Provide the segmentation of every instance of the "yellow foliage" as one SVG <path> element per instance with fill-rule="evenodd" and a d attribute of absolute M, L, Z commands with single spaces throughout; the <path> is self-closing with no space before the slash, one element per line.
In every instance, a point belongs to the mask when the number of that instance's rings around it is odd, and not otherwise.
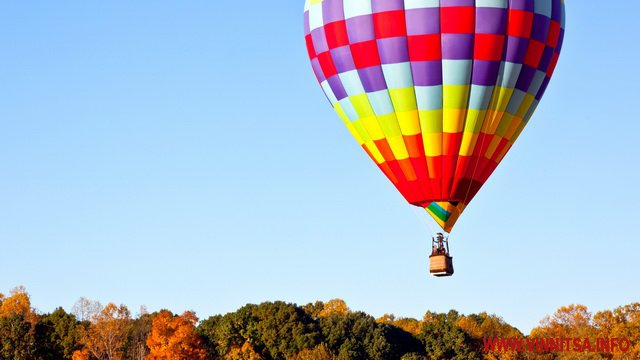
<path fill-rule="evenodd" d="M 90 355 L 99 360 L 120 360 L 124 358 L 124 354 L 122 350 L 126 342 L 129 328 L 131 324 L 131 318 L 129 310 L 123 305 L 117 306 L 112 303 L 110 303 L 99 312 L 92 317 L 91 323 L 87 329 L 81 330 L 81 338 L 80 342 L 84 345 L 84 348 Z"/>
<path fill-rule="evenodd" d="M 534 329 L 531 333 L 531 337 L 564 338 L 590 338 L 593 342 L 596 338 L 607 339 L 629 339 L 631 348 L 624 354 L 620 348 L 613 349 L 612 354 L 581 354 L 579 359 L 596 359 L 609 358 L 614 360 L 633 359 L 640 359 L 640 312 L 640 303 L 620 307 L 612 311 L 608 310 L 596 313 L 593 317 L 584 305 L 573 305 L 559 308 L 554 315 L 543 320 L 540 327 Z M 575 354 L 563 353 L 554 358 L 559 360 L 572 359 Z"/>
<path fill-rule="evenodd" d="M 333 315 L 345 315 L 350 312 L 350 310 L 347 305 L 345 301 L 340 299 L 333 299 L 324 304 L 323 310 L 317 315 L 320 317 L 327 317 Z"/>
<path fill-rule="evenodd" d="M 575 338 L 584 338 L 593 337 L 594 333 L 594 329 L 591 323 L 592 316 L 585 305 L 575 305 L 571 305 L 562 307 L 557 310 L 554 315 L 545 317 L 541 322 L 541 326 L 532 330 L 531 335 L 533 337 Z"/>
<path fill-rule="evenodd" d="M 9 297 L 4 297 L 4 295 L 0 297 L 0 317 L 8 317 L 16 315 L 20 315 L 33 324 L 37 321 L 37 317 L 31 307 L 30 297 L 26 290 L 23 286 L 19 286 L 11 290 Z"/>
<path fill-rule="evenodd" d="M 483 332 L 479 324 L 473 319 L 470 317 L 464 316 L 457 320 L 457 326 L 459 327 L 466 333 L 470 336 L 475 339 L 483 339 Z"/>
<path fill-rule="evenodd" d="M 251 344 L 247 341 L 240 347 L 233 347 L 224 357 L 225 360 L 262 360 L 262 357 L 256 352 Z"/>
<path fill-rule="evenodd" d="M 376 322 L 381 323 L 392 325 L 412 334 L 417 335 L 420 333 L 422 326 L 422 322 L 412 318 L 397 318 L 392 314 L 385 314 L 380 318 L 376 319 Z"/>

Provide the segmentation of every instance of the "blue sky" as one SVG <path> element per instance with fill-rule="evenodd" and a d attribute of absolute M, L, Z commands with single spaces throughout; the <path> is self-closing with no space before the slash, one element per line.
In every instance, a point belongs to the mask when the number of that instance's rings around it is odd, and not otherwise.
<path fill-rule="evenodd" d="M 594 311 L 639 301 L 640 247 L 638 228 L 639 128 L 640 71 L 632 62 L 639 57 L 637 18 L 640 4 L 627 0 L 614 7 L 593 1 L 567 2 L 567 34 L 561 60 L 547 94 L 523 136 L 459 221 L 451 241 L 457 275 L 446 280 L 427 277 L 427 256 L 433 226 L 425 214 L 407 205 L 349 135 L 317 85 L 306 56 L 302 30 L 302 2 L 121 1 L 3 2 L 0 6 L 0 274 L 0 292 L 24 284 L 38 309 L 70 308 L 80 296 L 126 304 L 133 310 L 144 304 L 150 309 L 195 310 L 202 317 L 232 311 L 247 303 L 277 300 L 300 303 L 341 297 L 354 309 L 374 314 L 420 317 L 427 311 L 494 312 L 526 332 L 561 305 L 581 302 Z"/>

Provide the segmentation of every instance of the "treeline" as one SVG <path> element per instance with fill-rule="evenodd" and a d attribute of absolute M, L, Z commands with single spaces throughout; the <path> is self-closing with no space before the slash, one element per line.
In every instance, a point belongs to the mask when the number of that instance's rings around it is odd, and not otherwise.
<path fill-rule="evenodd" d="M 584 306 L 576 305 L 560 308 L 555 314 L 544 319 L 529 337 L 586 338 L 631 338 L 633 349 L 624 353 L 552 353 L 544 354 L 484 351 L 484 338 L 521 338 L 525 335 L 495 315 L 485 314 L 462 315 L 453 310 L 445 314 L 428 312 L 421 320 L 386 315 L 377 319 L 362 312 L 351 311 L 343 301 L 338 299 L 299 306 L 282 302 L 247 305 L 232 313 L 214 316 L 200 322 L 192 311 L 178 315 L 166 310 L 150 313 L 143 308 L 134 316 L 126 306 L 109 303 L 103 307 L 99 302 L 81 298 L 69 313 L 61 307 L 45 315 L 32 308 L 29 294 L 20 286 L 5 296 L 0 293 L 0 360 L 161 360 L 202 360 L 206 359 L 253 360 L 263 359 L 310 360 L 377 359 L 381 360 L 462 359 L 640 359 L 640 302 L 592 315 Z"/>

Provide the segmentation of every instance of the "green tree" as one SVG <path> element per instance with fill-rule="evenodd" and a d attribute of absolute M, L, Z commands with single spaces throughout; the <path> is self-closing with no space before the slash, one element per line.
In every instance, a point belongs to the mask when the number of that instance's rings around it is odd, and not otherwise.
<path fill-rule="evenodd" d="M 38 359 L 37 344 L 35 334 L 35 329 L 32 323 L 21 314 L 15 314 L 7 316 L 0 316 L 0 359 L 10 360 L 31 360 Z"/>
<path fill-rule="evenodd" d="M 60 359 L 72 359 L 73 352 L 81 348 L 80 339 L 79 323 L 73 314 L 68 314 L 63 308 L 57 308 L 53 313 L 41 316 L 36 326 L 36 336 L 38 344 L 38 352 L 43 359 L 59 360 Z"/>
<path fill-rule="evenodd" d="M 320 343 L 320 336 L 318 327 L 314 319 L 302 309 L 294 305 L 281 302 L 272 303 L 268 302 L 258 305 L 248 305 L 235 312 L 222 316 L 214 316 L 202 322 L 198 328 L 201 335 L 205 338 L 209 353 L 217 357 L 223 357 L 233 349 L 242 348 L 247 343 L 265 359 L 286 359 L 305 349 L 311 349 Z"/>
<path fill-rule="evenodd" d="M 482 358 L 478 352 L 474 350 L 473 339 L 456 324 L 460 318 L 459 314 L 452 309 L 448 314 L 438 314 L 429 312 L 425 315 L 422 328 L 419 337 L 422 341 L 425 347 L 427 357 L 434 360 L 445 359 L 458 360 L 469 359 L 480 359 Z"/>
<path fill-rule="evenodd" d="M 420 351 L 420 342 L 410 334 L 395 326 L 383 323 L 378 323 L 373 317 L 361 312 L 351 312 L 343 315 L 337 314 L 320 318 L 319 322 L 324 340 L 331 350 L 338 354 L 340 359 L 400 359 L 402 355 L 411 352 Z"/>
<path fill-rule="evenodd" d="M 288 360 L 338 360 L 338 358 L 329 348 L 326 344 L 323 343 L 310 350 L 303 350 L 299 353 L 290 359 Z"/>
<path fill-rule="evenodd" d="M 317 302 L 307 304 L 303 306 L 302 307 L 303 310 L 310 316 L 314 319 L 316 319 L 320 317 L 320 313 L 324 310 L 325 306 L 325 303 L 321 301 L 315 301 Z"/>
<path fill-rule="evenodd" d="M 146 343 L 147 338 L 152 328 L 153 314 L 149 314 L 144 311 L 143 310 L 138 317 L 132 321 L 129 331 L 129 335 L 125 347 L 125 358 L 128 360 L 143 360 L 149 352 L 149 349 Z"/>

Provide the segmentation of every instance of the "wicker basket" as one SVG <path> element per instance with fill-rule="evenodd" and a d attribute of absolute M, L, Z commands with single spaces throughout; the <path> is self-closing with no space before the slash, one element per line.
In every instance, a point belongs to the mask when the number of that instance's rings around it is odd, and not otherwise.
<path fill-rule="evenodd" d="M 444 254 L 438 254 L 429 256 L 430 262 L 430 273 L 435 276 L 438 277 L 450 276 L 454 274 L 454 271 L 452 257 Z"/>

